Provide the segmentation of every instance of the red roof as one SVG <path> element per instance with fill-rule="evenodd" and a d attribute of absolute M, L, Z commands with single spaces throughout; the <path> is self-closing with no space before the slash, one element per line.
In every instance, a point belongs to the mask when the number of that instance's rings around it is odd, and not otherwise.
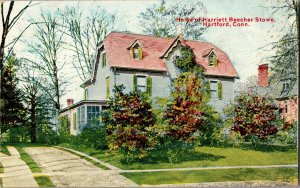
<path fill-rule="evenodd" d="M 166 51 L 174 41 L 174 38 L 161 38 L 152 36 L 117 32 L 111 32 L 104 40 L 104 46 L 110 66 L 112 67 L 116 67 L 134 69 L 152 70 L 157 71 L 167 71 L 167 69 L 163 59 L 160 58 Z M 191 47 L 195 55 L 197 63 L 202 65 L 205 69 L 205 75 L 212 75 L 232 77 L 238 77 L 237 73 L 234 68 L 227 54 L 212 44 L 207 42 L 184 40 L 181 44 L 187 45 Z M 130 50 L 126 49 L 137 39 L 141 43 L 143 52 L 143 60 L 134 60 L 130 55 Z M 208 66 L 208 58 L 204 56 L 212 49 L 212 47 L 218 58 L 218 66 L 216 67 Z"/>

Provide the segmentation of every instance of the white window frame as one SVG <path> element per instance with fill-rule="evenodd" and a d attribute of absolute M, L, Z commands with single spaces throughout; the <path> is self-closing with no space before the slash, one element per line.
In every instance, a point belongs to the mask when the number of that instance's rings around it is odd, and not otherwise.
<path fill-rule="evenodd" d="M 137 91 L 142 92 L 146 92 L 147 88 L 147 83 L 146 76 L 141 75 L 137 75 L 137 82 L 136 87 Z M 143 78 L 144 80 L 144 84 L 142 85 L 143 84 L 139 84 L 139 79 L 140 79 Z M 143 88 L 143 90 L 139 89 L 142 88 Z"/>
<path fill-rule="evenodd" d="M 135 46 L 133 49 L 133 57 L 135 60 L 139 60 L 139 51 L 138 46 Z"/>
<path fill-rule="evenodd" d="M 209 81 L 210 83 L 210 98 L 213 99 L 218 99 L 218 81 L 216 80 L 211 80 Z M 212 93 L 214 93 L 215 91 L 215 96 L 212 95 Z M 212 86 L 215 85 L 215 88 Z"/>

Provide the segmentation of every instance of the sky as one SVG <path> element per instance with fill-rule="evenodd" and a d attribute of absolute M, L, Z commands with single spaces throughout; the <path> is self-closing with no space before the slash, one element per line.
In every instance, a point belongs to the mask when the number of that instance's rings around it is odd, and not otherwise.
<path fill-rule="evenodd" d="M 226 52 L 233 63 L 240 77 L 240 81 L 244 81 L 249 76 L 257 74 L 257 68 L 260 63 L 269 63 L 262 60 L 265 56 L 269 55 L 270 51 L 265 51 L 260 48 L 272 42 L 277 41 L 282 37 L 284 33 L 283 29 L 285 25 L 286 20 L 283 15 L 272 15 L 270 11 L 262 6 L 270 6 L 273 1 L 251 0 L 201 0 L 206 8 L 207 12 L 205 16 L 210 18 L 219 17 L 251 18 L 260 17 L 266 18 L 271 17 L 275 19 L 275 23 L 252 23 L 247 27 L 211 27 L 207 29 L 203 36 L 205 40 L 214 44 Z M 105 1 L 34 1 L 33 4 L 37 4 L 26 11 L 9 36 L 10 39 L 18 35 L 23 27 L 27 24 L 29 19 L 33 19 L 39 16 L 41 11 L 49 10 L 54 11 L 58 9 L 62 9 L 66 6 L 75 5 L 79 5 L 82 9 L 87 10 L 92 7 L 101 6 L 108 12 L 116 16 L 115 30 L 126 30 L 135 33 L 143 33 L 143 29 L 139 24 L 139 14 L 155 3 L 159 3 L 159 0 L 142 1 L 136 0 L 130 1 L 109 0 Z M 81 80 L 74 78 L 68 86 L 67 94 L 62 99 L 64 107 L 66 104 L 66 99 L 70 98 L 74 98 L 75 102 L 81 100 L 84 92 L 79 87 Z M 21 56 L 26 49 L 26 45 L 21 40 L 15 47 L 15 51 L 17 55 Z M 23 40 L 28 40 L 32 36 L 34 31 L 30 29 L 23 34 Z M 29 2 L 24 1 L 20 1 L 15 3 L 16 7 L 15 12 Z M 65 69 L 66 73 L 72 71 L 70 67 Z M 171 4 L 179 1 L 166 1 Z"/>

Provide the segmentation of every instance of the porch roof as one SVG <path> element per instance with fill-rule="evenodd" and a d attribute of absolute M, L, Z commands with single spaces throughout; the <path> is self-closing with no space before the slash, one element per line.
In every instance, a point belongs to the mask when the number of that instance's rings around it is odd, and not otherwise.
<path fill-rule="evenodd" d="M 86 104 L 101 105 L 108 106 L 108 100 L 82 100 L 72 105 L 62 109 L 59 112 L 59 114 L 63 113 L 67 111 L 78 107 Z"/>

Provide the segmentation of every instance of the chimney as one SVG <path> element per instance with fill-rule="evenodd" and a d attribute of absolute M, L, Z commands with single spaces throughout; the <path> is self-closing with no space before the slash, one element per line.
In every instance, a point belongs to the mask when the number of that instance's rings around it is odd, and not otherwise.
<path fill-rule="evenodd" d="M 73 105 L 74 100 L 72 99 L 67 99 L 67 105 L 69 108 L 72 104 Z"/>
<path fill-rule="evenodd" d="M 259 64 L 258 71 L 258 86 L 263 87 L 269 86 L 268 85 L 268 64 L 261 64 L 260 66 Z"/>

